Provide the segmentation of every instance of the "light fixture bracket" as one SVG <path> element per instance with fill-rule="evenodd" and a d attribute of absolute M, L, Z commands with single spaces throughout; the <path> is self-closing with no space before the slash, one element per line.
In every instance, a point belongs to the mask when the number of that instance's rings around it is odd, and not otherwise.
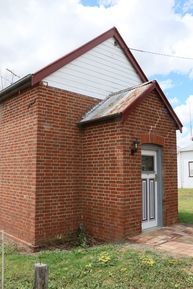
<path fill-rule="evenodd" d="M 135 155 L 133 154 L 137 153 L 139 145 L 139 141 L 136 137 L 135 139 L 132 143 L 131 148 L 131 155 Z"/>

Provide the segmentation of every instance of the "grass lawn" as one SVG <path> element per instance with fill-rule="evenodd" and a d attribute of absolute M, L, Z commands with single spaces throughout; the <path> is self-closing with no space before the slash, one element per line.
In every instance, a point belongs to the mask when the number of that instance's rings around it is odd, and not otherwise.
<path fill-rule="evenodd" d="M 39 253 L 29 255 L 19 253 L 16 251 L 8 249 L 5 258 L 6 263 L 5 274 L 5 289 L 32 289 L 33 267 L 35 263 L 40 261 L 49 265 L 49 289 L 62 289 L 67 288 L 72 289 L 93 289 L 91 288 L 118 289 L 156 289 L 193 288 L 193 273 L 190 268 L 193 262 L 193 258 L 175 259 L 171 257 L 156 254 L 150 251 L 146 251 L 131 249 L 126 245 L 104 245 L 86 249 L 80 248 L 68 251 L 62 250 L 46 251 Z"/>
<path fill-rule="evenodd" d="M 188 223 L 193 224 L 193 189 L 180 189 L 179 192 L 179 221 L 182 223 Z"/>
<path fill-rule="evenodd" d="M 31 289 L 33 284 L 34 264 L 40 262 L 48 264 L 49 268 L 49 289 L 92 289 L 96 288 L 111 289 L 156 289 L 173 289 L 177 288 L 182 289 L 193 288 L 193 258 L 181 258 L 177 259 L 161 254 L 149 251 L 132 249 L 126 244 L 120 245 L 103 245 L 90 248 L 78 248 L 70 250 L 60 250 L 44 251 L 34 254 L 29 254 L 21 253 L 10 247 L 6 247 L 5 264 L 5 289 Z M 179 216 L 180 222 L 193 224 L 193 189 L 184 189 L 179 191 Z"/>

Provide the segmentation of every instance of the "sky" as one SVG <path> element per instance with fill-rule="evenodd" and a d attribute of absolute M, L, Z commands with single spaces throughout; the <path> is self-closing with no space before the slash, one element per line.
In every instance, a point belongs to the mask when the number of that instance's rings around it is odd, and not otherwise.
<path fill-rule="evenodd" d="M 0 0 L 0 29 L 1 33 L 0 44 L 0 89 L 17 80 L 28 73 L 33 73 L 102 33 L 115 26 L 119 31 L 129 48 L 133 48 L 177 56 L 181 56 L 186 58 L 167 57 L 143 52 L 132 51 L 139 64 L 149 79 L 156 79 L 160 84 L 166 96 L 183 124 L 183 133 L 177 133 L 177 146 L 184 147 L 192 144 L 191 137 L 191 117 L 193 120 L 193 0 L 94 0 L 5 0 Z M 17 76 L 10 73 L 7 69 L 13 71 Z"/>

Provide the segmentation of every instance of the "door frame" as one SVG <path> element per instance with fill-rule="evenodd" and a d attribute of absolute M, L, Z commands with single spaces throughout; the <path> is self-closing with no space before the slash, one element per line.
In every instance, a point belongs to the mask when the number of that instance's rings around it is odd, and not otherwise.
<path fill-rule="evenodd" d="M 163 158 L 162 147 L 157 145 L 149 144 L 143 144 L 141 148 L 141 151 L 151 151 L 156 152 L 157 158 L 157 226 L 162 227 L 163 225 L 163 202 L 163 194 L 164 196 L 163 187 Z M 142 225 L 142 220 L 141 222 L 141 227 Z M 141 190 L 142 192 L 142 187 Z M 142 197 L 142 194 L 141 195 Z"/>

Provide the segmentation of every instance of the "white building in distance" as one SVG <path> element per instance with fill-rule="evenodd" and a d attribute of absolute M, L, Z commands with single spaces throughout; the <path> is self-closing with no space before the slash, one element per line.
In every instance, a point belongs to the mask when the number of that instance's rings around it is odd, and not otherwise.
<path fill-rule="evenodd" d="M 178 188 L 193 188 L 193 144 L 192 144 L 188 146 L 187 147 L 178 149 Z"/>

